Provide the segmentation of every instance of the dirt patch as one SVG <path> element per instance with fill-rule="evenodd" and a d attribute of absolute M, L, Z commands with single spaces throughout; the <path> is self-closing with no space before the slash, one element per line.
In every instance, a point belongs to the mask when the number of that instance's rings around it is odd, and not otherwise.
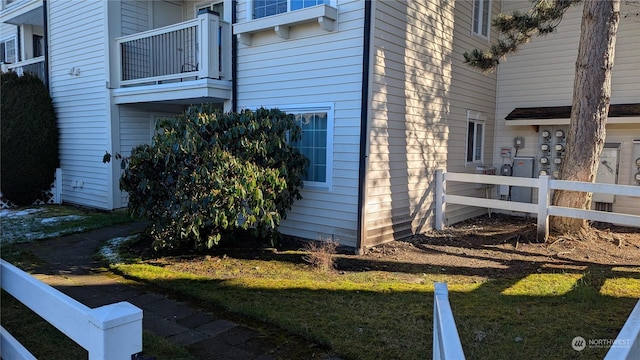
<path fill-rule="evenodd" d="M 368 259 L 383 259 L 401 263 L 428 264 L 441 267 L 443 271 L 456 269 L 456 273 L 488 276 L 500 274 L 502 276 L 519 274 L 543 267 L 562 269 L 572 269 L 590 266 L 640 266 L 640 229 L 601 224 L 594 224 L 588 233 L 575 236 L 552 234 L 546 243 L 536 243 L 535 219 L 531 219 L 494 214 L 491 218 L 484 216 L 462 222 L 441 231 L 434 230 L 402 240 L 381 245 L 367 250 L 361 258 Z"/>
<path fill-rule="evenodd" d="M 587 234 L 576 236 L 552 234 L 546 243 L 536 242 L 535 219 L 495 214 L 491 217 L 484 216 L 461 222 L 442 231 L 431 230 L 425 233 L 367 249 L 363 255 L 351 255 L 354 249 L 342 249 L 342 254 L 336 257 L 336 270 L 341 271 L 364 271 L 377 270 L 395 272 L 418 273 L 425 272 L 492 277 L 509 277 L 543 271 L 583 270 L 589 267 L 640 267 L 640 228 L 621 227 L 604 224 L 595 224 Z M 165 262 L 186 267 L 184 271 L 197 267 L 200 260 L 226 256 L 249 259 L 275 260 L 306 264 L 301 255 L 284 253 L 285 250 L 301 250 L 305 242 L 286 237 L 277 248 L 263 247 L 257 242 L 248 240 L 215 248 L 205 254 L 194 252 L 179 255 L 161 254 L 150 252 L 150 241 L 142 241 L 131 246 L 127 251 L 148 260 L 161 258 Z"/>

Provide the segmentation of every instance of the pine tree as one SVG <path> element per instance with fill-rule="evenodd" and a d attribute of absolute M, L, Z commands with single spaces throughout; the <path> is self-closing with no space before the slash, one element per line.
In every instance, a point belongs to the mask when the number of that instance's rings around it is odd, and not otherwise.
<path fill-rule="evenodd" d="M 573 5 L 583 2 L 583 10 L 580 40 L 576 65 L 570 127 L 567 138 L 566 151 L 560 176 L 564 180 L 594 182 L 599 158 L 605 142 L 606 132 L 606 124 L 611 92 L 611 77 L 614 60 L 616 37 L 620 16 L 620 0 L 535 0 L 532 9 L 526 13 L 515 12 L 510 14 L 500 14 L 493 21 L 493 25 L 503 36 L 487 51 L 474 50 L 464 54 L 466 64 L 484 71 L 490 71 L 496 68 L 501 58 L 513 53 L 535 36 L 545 35 L 555 30 L 565 12 Z M 555 191 L 553 205 L 583 209 L 590 209 L 592 194 L 572 191 Z M 551 228 L 564 233 L 583 232 L 588 229 L 588 224 L 585 220 L 559 217 L 551 218 Z"/>

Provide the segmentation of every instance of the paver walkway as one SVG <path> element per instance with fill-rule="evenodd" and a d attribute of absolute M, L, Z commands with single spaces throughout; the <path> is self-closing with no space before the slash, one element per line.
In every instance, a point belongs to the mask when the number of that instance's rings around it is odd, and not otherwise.
<path fill-rule="evenodd" d="M 27 250 L 45 263 L 31 272 L 35 277 L 48 284 L 55 287 L 85 305 L 93 308 L 116 302 L 127 301 L 143 310 L 143 328 L 164 337 L 178 345 L 187 347 L 193 354 L 202 359 L 257 359 L 264 360 L 282 357 L 283 339 L 265 335 L 259 331 L 171 299 L 163 295 L 149 292 L 141 288 L 124 284 L 121 279 L 103 268 L 99 261 L 95 260 L 94 255 L 103 241 L 118 237 L 127 236 L 143 230 L 145 223 L 133 222 L 78 234 L 26 244 Z M 331 358 L 312 344 L 297 344 L 285 341 L 285 346 L 300 346 L 313 347 L 319 353 L 310 358 L 325 359 Z M 304 351 L 300 353 L 312 354 Z"/>

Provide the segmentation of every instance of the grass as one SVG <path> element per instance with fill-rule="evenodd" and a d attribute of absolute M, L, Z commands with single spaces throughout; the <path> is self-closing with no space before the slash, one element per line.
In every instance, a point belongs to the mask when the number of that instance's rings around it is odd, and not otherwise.
<path fill-rule="evenodd" d="M 433 281 L 444 281 L 449 284 L 450 300 L 467 359 L 588 359 L 605 357 L 607 348 L 588 348 L 580 352 L 573 350 L 571 340 L 578 335 L 588 339 L 614 339 L 640 296 L 640 268 L 624 267 L 597 267 L 564 272 L 550 269 L 508 277 L 485 277 L 450 274 L 373 271 L 320 272 L 303 263 L 301 251 L 276 254 L 275 259 L 261 260 L 248 256 L 198 257 L 194 258 L 128 262 L 114 265 L 113 269 L 121 274 L 193 300 L 222 307 L 226 310 L 266 322 L 329 347 L 347 359 L 418 359 L 430 356 L 432 332 Z"/>

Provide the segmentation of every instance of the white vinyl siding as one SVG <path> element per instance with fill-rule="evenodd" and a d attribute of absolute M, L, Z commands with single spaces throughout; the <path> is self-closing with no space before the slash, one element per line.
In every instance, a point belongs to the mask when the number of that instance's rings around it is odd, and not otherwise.
<path fill-rule="evenodd" d="M 263 107 L 285 107 L 294 104 L 311 104 L 328 103 L 333 104 L 333 135 L 328 135 L 327 143 L 333 147 L 328 164 L 331 170 L 327 182 L 331 184 L 318 187 L 306 186 L 302 191 L 303 199 L 296 201 L 279 228 L 282 233 L 310 239 L 324 239 L 331 238 L 345 245 L 354 246 L 356 242 L 359 136 L 362 66 L 362 45 L 364 2 L 356 0 L 342 0 L 337 3 L 340 10 L 337 31 L 329 32 L 320 29 L 317 24 L 300 25 L 291 27 L 289 40 L 279 38 L 272 32 L 254 33 L 251 47 L 239 43 L 237 84 L 239 109 Z M 247 2 L 238 2 L 238 18 L 240 22 L 245 21 Z"/>
<path fill-rule="evenodd" d="M 493 134 L 496 77 L 494 73 L 486 75 L 472 70 L 462 63 L 462 53 L 478 47 L 488 47 L 485 40 L 471 35 L 473 1 L 430 0 L 417 2 L 375 2 L 374 58 L 373 65 L 370 143 L 368 158 L 366 214 L 367 239 L 364 247 L 408 236 L 433 227 L 433 185 L 435 169 L 442 169 L 455 172 L 473 172 L 475 167 L 465 167 L 467 125 L 467 109 L 475 109 L 486 115 L 485 133 Z M 450 223 L 481 214 L 483 210 L 476 208 L 449 206 L 446 219 Z M 450 184 L 448 191 L 455 194 L 475 196 L 484 196 L 471 185 Z M 486 138 L 484 158 L 491 158 L 492 142 Z M 494 12 L 499 3 L 493 0 Z M 429 25 L 425 26 L 425 18 L 429 18 Z"/>
<path fill-rule="evenodd" d="M 63 201 L 71 203 L 106 209 L 110 209 L 113 205 L 112 192 L 111 166 L 102 163 L 101 158 L 107 150 L 111 150 L 111 127 L 108 115 L 109 94 L 105 85 L 107 77 L 105 60 L 106 56 L 105 22 L 106 18 L 104 2 L 99 0 L 86 1 L 81 4 L 63 0 L 53 0 L 48 2 L 49 19 L 49 36 L 50 90 L 58 118 L 60 163 L 63 171 Z M 70 74 L 72 68 L 78 69 L 76 75 Z"/>
<path fill-rule="evenodd" d="M 145 31 L 150 29 L 150 6 L 148 0 L 123 0 L 121 4 L 121 36 L 129 35 Z"/>

